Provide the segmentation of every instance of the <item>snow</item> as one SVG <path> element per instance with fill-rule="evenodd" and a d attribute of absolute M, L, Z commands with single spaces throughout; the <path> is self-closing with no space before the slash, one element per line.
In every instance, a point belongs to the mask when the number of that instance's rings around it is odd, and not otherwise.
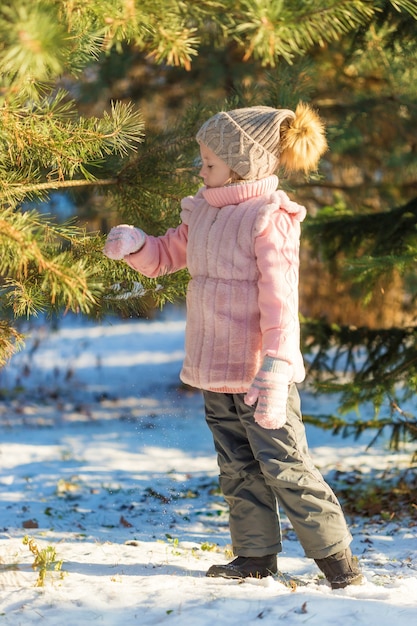
<path fill-rule="evenodd" d="M 183 356 L 184 315 L 181 308 L 169 307 L 150 321 L 107 319 L 100 324 L 70 316 L 58 322 L 56 330 L 48 323 L 39 323 L 28 330 L 27 345 L 0 373 L 0 487 L 0 624 L 17 626 L 30 624 L 77 626 L 85 624 L 195 626 L 258 624 L 273 625 L 284 619 L 286 624 L 408 626 L 417 617 L 417 526 L 414 520 L 349 519 L 354 553 L 358 555 L 366 578 L 365 584 L 332 592 L 312 560 L 306 559 L 286 517 L 282 516 L 284 551 L 279 556 L 279 576 L 242 582 L 204 577 L 209 565 L 231 560 L 227 510 L 218 489 L 217 468 L 211 436 L 205 423 L 201 395 L 181 387 L 178 376 Z M 406 464 L 410 454 L 389 452 L 384 441 L 368 449 L 372 435 L 347 440 L 307 425 L 310 450 L 319 469 L 329 477 L 332 471 L 359 468 L 365 473 L 390 465 Z M 54 548 L 62 569 L 47 570 L 43 586 L 36 586 L 41 569 L 33 569 L 34 557 L 23 537 L 32 538 L 39 550 Z M 301 388 L 303 407 L 309 411 L 328 400 L 313 398 Z"/>

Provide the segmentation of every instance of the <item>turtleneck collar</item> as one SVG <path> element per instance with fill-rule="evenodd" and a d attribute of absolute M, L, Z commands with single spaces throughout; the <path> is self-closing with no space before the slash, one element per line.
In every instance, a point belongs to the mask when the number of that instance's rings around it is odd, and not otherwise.
<path fill-rule="evenodd" d="M 202 195 L 209 204 L 214 207 L 219 208 L 230 205 L 235 205 L 251 199 L 255 197 L 258 197 L 276 190 L 278 186 L 279 179 L 275 174 L 259 180 L 229 185 L 221 187 L 211 188 L 204 187 L 201 191 Z"/>

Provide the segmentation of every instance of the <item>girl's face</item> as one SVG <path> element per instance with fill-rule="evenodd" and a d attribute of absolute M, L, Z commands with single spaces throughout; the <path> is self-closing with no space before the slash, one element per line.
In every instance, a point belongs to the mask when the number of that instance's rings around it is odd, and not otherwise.
<path fill-rule="evenodd" d="M 221 187 L 230 181 L 231 171 L 228 165 L 216 155 L 213 151 L 203 144 L 200 144 L 200 151 L 202 162 L 202 166 L 200 170 L 199 175 L 203 180 L 206 187 Z"/>

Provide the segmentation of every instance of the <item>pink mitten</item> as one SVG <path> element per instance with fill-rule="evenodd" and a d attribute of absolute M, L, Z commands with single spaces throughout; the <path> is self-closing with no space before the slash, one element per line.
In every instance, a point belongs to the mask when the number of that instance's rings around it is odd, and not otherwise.
<path fill-rule="evenodd" d="M 280 428 L 285 424 L 287 417 L 287 406 L 289 382 L 289 366 L 287 362 L 269 356 L 265 356 L 263 363 L 245 397 L 245 403 L 251 406 L 257 401 L 257 404 L 254 415 L 255 421 L 264 428 L 269 429 L 276 429 Z"/>
<path fill-rule="evenodd" d="M 103 252 L 108 258 L 115 260 L 121 260 L 127 255 L 140 250 L 145 242 L 146 236 L 144 232 L 138 228 L 128 225 L 119 225 L 111 229 L 109 233 L 104 247 Z"/>

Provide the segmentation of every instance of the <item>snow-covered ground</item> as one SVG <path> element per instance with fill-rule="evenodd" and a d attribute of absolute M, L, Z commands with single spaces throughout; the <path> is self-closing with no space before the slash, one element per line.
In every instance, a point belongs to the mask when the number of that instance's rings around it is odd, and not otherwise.
<path fill-rule="evenodd" d="M 204 577 L 210 564 L 230 560 L 227 510 L 218 489 L 216 461 L 200 395 L 181 388 L 178 376 L 183 355 L 184 314 L 180 308 L 168 307 L 152 321 L 108 319 L 100 325 L 74 318 L 61 321 L 58 330 L 52 333 L 48 324 L 38 324 L 28 337 L 27 346 L 0 374 L 0 625 L 28 625 L 81 626 L 85 624 L 195 626 L 261 624 L 274 626 L 282 620 L 287 624 L 408 626 L 417 619 L 417 520 L 387 521 L 349 519 L 354 540 L 352 548 L 359 558 L 367 580 L 363 585 L 332 592 L 312 561 L 306 558 L 287 520 L 283 515 L 284 551 L 279 557 L 279 576 L 241 582 Z M 407 461 L 409 455 L 391 455 L 382 442 L 367 450 L 370 434 L 358 440 L 344 439 L 307 426 L 311 452 L 322 473 L 359 468 L 364 472 Z M 35 557 L 23 540 L 26 535 L 42 555 L 55 550 L 56 571 L 32 567 Z M 319 401 L 302 390 L 304 410 L 316 410 Z M 46 574 L 43 586 L 36 586 L 42 573 Z"/>

